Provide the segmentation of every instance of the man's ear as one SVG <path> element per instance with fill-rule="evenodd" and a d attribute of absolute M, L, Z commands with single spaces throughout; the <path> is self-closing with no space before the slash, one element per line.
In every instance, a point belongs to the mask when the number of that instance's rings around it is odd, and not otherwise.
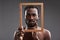
<path fill-rule="evenodd" d="M 26 16 L 25 14 L 25 18 L 26 20 Z"/>
<path fill-rule="evenodd" d="M 38 15 L 36 19 L 39 20 L 39 19 Z"/>
<path fill-rule="evenodd" d="M 25 15 L 25 20 L 27 17 L 27 15 Z"/>
<path fill-rule="evenodd" d="M 40 19 L 40 15 L 38 15 L 38 21 Z"/>

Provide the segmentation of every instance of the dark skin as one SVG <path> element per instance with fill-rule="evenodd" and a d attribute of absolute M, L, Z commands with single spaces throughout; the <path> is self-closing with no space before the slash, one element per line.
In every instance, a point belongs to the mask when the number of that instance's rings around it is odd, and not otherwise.
<path fill-rule="evenodd" d="M 30 8 L 29 10 L 28 8 L 25 16 L 26 22 L 28 29 L 34 29 L 38 27 L 37 24 L 37 20 L 39 19 L 37 13 L 38 15 L 37 9 L 35 8 Z M 45 29 L 44 28 L 43 32 L 25 32 L 24 35 L 23 40 L 51 40 L 51 35 L 49 31 Z M 16 36 L 18 35 L 16 32 L 15 37 L 15 39 L 13 40 L 18 40 L 16 39 L 20 40 L 20 36 Z M 20 34 L 19 33 L 19 35 L 20 35 Z"/>

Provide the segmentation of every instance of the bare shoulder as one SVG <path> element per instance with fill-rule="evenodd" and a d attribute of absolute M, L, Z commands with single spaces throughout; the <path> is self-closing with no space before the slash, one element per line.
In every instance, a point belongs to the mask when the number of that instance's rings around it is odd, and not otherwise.
<path fill-rule="evenodd" d="M 51 39 L 51 32 L 49 31 L 50 30 L 44 29 L 42 35 L 44 34 L 45 37 L 50 37 Z M 39 26 L 37 29 L 41 30 L 41 28 Z M 41 35 L 41 32 L 40 33 Z"/>
<path fill-rule="evenodd" d="M 44 34 L 47 35 L 51 36 L 51 32 L 49 30 L 45 29 L 44 30 Z"/>
<path fill-rule="evenodd" d="M 49 30 L 45 29 L 44 30 L 43 34 L 44 33 L 45 40 L 46 39 L 50 40 L 51 38 L 51 32 Z"/>

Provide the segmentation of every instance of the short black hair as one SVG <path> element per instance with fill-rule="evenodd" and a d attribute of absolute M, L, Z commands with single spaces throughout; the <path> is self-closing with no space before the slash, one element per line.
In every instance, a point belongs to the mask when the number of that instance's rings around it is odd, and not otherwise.
<path fill-rule="evenodd" d="M 36 8 L 38 10 L 38 14 L 39 14 L 39 10 L 37 6 L 33 5 L 29 5 L 25 7 L 24 11 L 31 8 Z"/>

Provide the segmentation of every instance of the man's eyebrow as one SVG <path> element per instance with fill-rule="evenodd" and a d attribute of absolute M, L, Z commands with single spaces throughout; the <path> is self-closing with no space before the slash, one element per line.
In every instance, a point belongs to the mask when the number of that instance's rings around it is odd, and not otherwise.
<path fill-rule="evenodd" d="M 26 14 L 31 14 L 36 15 L 36 13 L 28 13 Z"/>
<path fill-rule="evenodd" d="M 30 15 L 30 13 L 27 13 L 27 15 Z"/>

